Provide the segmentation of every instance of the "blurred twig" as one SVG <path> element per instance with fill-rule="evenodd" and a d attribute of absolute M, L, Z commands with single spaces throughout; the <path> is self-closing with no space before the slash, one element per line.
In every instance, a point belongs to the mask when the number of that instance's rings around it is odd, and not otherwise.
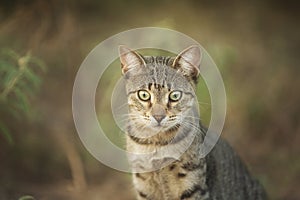
<path fill-rule="evenodd" d="M 4 114 L 9 115 L 13 115 L 13 118 L 20 118 L 20 116 L 30 116 L 32 109 L 30 109 L 30 100 L 35 94 L 41 82 L 40 78 L 37 74 L 35 67 L 37 67 L 40 69 L 45 70 L 45 67 L 43 63 L 40 59 L 33 57 L 29 51 L 23 56 L 18 55 L 15 51 L 8 49 L 2 49 L 0 56 L 0 102 L 2 107 L 1 110 Z M 5 137 L 9 144 L 13 144 L 13 140 L 8 127 L 2 119 L 0 122 L 0 130 L 3 136 Z"/>
<path fill-rule="evenodd" d="M 26 195 L 21 197 L 17 200 L 34 200 L 36 199 L 32 196 L 30 195 Z"/>
<path fill-rule="evenodd" d="M 21 57 L 17 60 L 18 66 L 18 71 L 15 76 L 8 80 L 8 84 L 7 85 L 4 89 L 0 96 L 0 98 L 5 99 L 10 92 L 13 91 L 14 88 L 18 82 L 21 78 L 24 73 L 25 69 L 26 71 L 28 60 L 31 58 L 30 53 L 27 53 L 27 55 L 23 57 Z"/>
<path fill-rule="evenodd" d="M 68 123 L 63 123 L 61 122 L 65 120 L 58 121 L 60 120 L 54 120 L 51 129 L 53 130 L 56 141 L 58 141 L 59 145 L 63 150 L 68 160 L 71 171 L 71 173 L 73 180 L 73 188 L 76 195 L 78 197 L 84 196 L 87 188 L 87 184 L 84 171 L 84 167 L 81 158 L 74 145 L 74 141 L 68 136 L 68 130 L 66 127 Z"/>

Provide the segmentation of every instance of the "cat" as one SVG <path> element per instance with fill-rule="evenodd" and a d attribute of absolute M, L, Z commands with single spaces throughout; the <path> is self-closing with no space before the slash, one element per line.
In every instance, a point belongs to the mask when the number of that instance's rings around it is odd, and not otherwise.
<path fill-rule="evenodd" d="M 220 138 L 213 150 L 205 157 L 200 156 L 200 147 L 203 142 L 207 129 L 200 123 L 199 114 L 196 106 L 197 102 L 195 93 L 195 89 L 200 73 L 200 65 L 202 53 L 200 46 L 193 45 L 184 50 L 175 57 L 151 56 L 143 56 L 125 46 L 120 46 L 119 50 L 122 73 L 126 83 L 126 89 L 128 100 L 128 118 L 126 140 L 126 148 L 128 152 L 146 155 L 140 160 L 132 156 L 128 158 L 133 168 L 133 182 L 136 194 L 138 200 L 183 200 L 187 199 L 194 200 L 255 200 L 266 199 L 264 188 L 250 174 L 235 152 L 226 141 Z"/>

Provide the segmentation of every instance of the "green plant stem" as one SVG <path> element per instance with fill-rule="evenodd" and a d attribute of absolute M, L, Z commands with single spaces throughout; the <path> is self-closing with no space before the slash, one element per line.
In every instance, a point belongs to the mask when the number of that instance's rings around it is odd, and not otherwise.
<path fill-rule="evenodd" d="M 16 84 L 22 76 L 27 66 L 28 56 L 29 55 L 22 57 L 18 59 L 18 62 L 19 70 L 17 74 L 14 78 L 12 78 L 8 85 L 3 91 L 0 96 L 1 99 L 5 99 L 15 86 Z"/>

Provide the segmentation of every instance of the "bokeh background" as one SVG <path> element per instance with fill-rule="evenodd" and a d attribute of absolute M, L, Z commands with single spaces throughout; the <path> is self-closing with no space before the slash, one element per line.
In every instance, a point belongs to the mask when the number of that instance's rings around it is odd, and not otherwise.
<path fill-rule="evenodd" d="M 11 0 L 0 2 L 0 186 L 0 200 L 17 199 L 63 199 L 96 199 L 125 200 L 134 199 L 130 175 L 108 168 L 96 160 L 89 154 L 80 141 L 74 126 L 71 107 L 73 82 L 80 64 L 88 53 L 100 42 L 114 34 L 136 27 L 153 26 L 169 28 L 185 33 L 198 41 L 208 52 L 217 64 L 223 77 L 228 97 L 227 118 L 222 136 L 228 140 L 247 164 L 250 171 L 263 183 L 270 199 L 300 200 L 300 103 L 299 57 L 300 47 L 299 5 L 293 1 L 239 1 L 189 0 L 185 1 L 157 0 L 148 1 L 130 0 L 126 1 L 116 0 L 107 1 L 51 0 Z M 111 85 L 111 80 L 121 76 L 119 71 L 115 70 L 103 78 L 99 83 Z M 97 112 L 108 130 L 116 130 L 109 116 Z M 205 122 L 209 121 L 209 99 L 204 98 L 202 107 Z M 100 102 L 104 93 L 99 92 L 96 97 Z M 111 138 L 116 138 L 113 131 Z"/>

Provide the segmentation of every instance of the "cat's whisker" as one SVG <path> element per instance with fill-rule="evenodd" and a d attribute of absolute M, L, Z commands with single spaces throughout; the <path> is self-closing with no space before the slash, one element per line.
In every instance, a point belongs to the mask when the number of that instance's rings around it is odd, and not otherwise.
<path fill-rule="evenodd" d="M 128 104 L 127 102 L 117 107 L 118 110 L 120 110 L 124 107 L 129 105 Z"/>
<path fill-rule="evenodd" d="M 119 119 L 140 119 L 140 116 L 136 115 L 137 116 L 131 115 L 133 116 L 125 116 Z"/>
<path fill-rule="evenodd" d="M 192 119 L 196 119 L 196 121 L 201 121 L 201 117 L 196 116 L 198 117 L 192 116 L 184 116 L 184 118 Z"/>
<path fill-rule="evenodd" d="M 197 101 L 199 104 L 211 106 L 211 104 L 206 102 Z"/>
<path fill-rule="evenodd" d="M 130 116 L 124 116 L 119 118 L 120 120 L 133 119 L 137 119 L 141 118 L 137 115 L 134 115 Z"/>
<path fill-rule="evenodd" d="M 182 122 L 184 119 L 194 119 L 196 121 L 201 121 L 201 117 L 199 116 L 185 115 L 180 115 L 178 116 Z"/>
<path fill-rule="evenodd" d="M 139 119 L 140 118 L 130 118 L 132 119 L 128 118 L 124 118 L 126 119 L 121 119 L 117 121 L 120 122 L 127 122 Z"/>
<path fill-rule="evenodd" d="M 185 125 L 190 126 L 197 130 L 197 134 L 199 131 L 201 135 L 205 137 L 205 133 L 203 133 L 203 132 L 200 128 L 200 127 L 190 122 L 186 121 L 185 121 L 181 124 Z"/>
<path fill-rule="evenodd" d="M 132 113 L 127 113 L 125 114 L 120 114 L 120 116 L 130 116 L 134 115 L 135 116 L 140 116 L 138 114 Z"/>
<path fill-rule="evenodd" d="M 145 124 L 141 125 L 138 127 L 139 130 L 137 134 L 135 132 L 136 135 L 134 136 L 142 138 L 148 138 L 144 136 L 146 135 L 141 135 L 145 132 L 142 132 L 146 129 L 147 125 Z"/>
<path fill-rule="evenodd" d="M 202 109 L 206 109 L 205 110 L 211 109 L 211 104 L 206 102 L 197 101 L 198 104 L 202 111 Z"/>
<path fill-rule="evenodd" d="M 199 107 L 201 110 L 205 110 L 206 111 L 211 109 L 211 106 L 201 105 L 200 103 Z"/>

